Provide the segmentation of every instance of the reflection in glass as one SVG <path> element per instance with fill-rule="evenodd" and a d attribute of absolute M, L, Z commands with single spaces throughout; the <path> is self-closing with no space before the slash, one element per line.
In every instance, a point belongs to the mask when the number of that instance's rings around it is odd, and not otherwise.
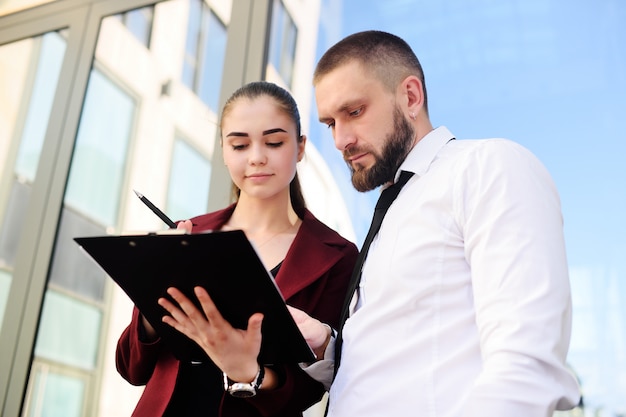
<path fill-rule="evenodd" d="M 64 206 L 57 237 L 57 247 L 55 251 L 49 278 L 50 284 L 76 294 L 83 298 L 97 303 L 104 302 L 106 277 L 93 261 L 84 254 L 80 248 L 72 239 L 78 236 L 91 236 L 102 235 L 106 233 L 105 227 L 96 224 L 90 219 L 68 206 Z"/>
<path fill-rule="evenodd" d="M 206 212 L 208 200 L 211 168 L 209 161 L 185 142 L 179 139 L 175 142 L 168 190 L 167 211 L 174 219 L 187 219 Z"/>
<path fill-rule="evenodd" d="M 226 48 L 226 28 L 213 12 L 203 14 L 203 25 L 206 29 L 206 33 L 203 34 L 203 42 L 205 46 L 205 52 L 202 57 L 201 70 L 202 74 L 199 80 L 199 88 L 198 93 L 203 102 L 209 105 L 210 108 L 217 112 L 219 103 L 219 96 L 223 70 L 223 64 Z"/>
<path fill-rule="evenodd" d="M 105 226 L 116 224 L 122 180 L 125 170 L 125 164 L 132 126 L 135 106 L 135 101 L 95 68 L 92 72 L 87 90 L 66 192 L 66 203 Z"/>
<path fill-rule="evenodd" d="M 212 10 L 201 0 L 191 0 L 190 7 L 182 77 L 182 82 L 199 96 L 201 100 L 217 113 L 226 46 L 226 27 Z"/>
<path fill-rule="evenodd" d="M 297 35 L 297 29 L 293 20 L 285 8 L 281 0 L 274 0 L 273 4 L 270 45 L 269 57 L 269 61 L 283 78 L 287 85 L 291 85 L 293 74 L 293 69 L 295 58 Z"/>
<path fill-rule="evenodd" d="M 148 6 L 143 8 L 133 10 L 117 15 L 116 15 L 133 35 L 145 46 L 149 49 L 151 38 L 153 21 L 154 17 L 154 6 Z"/>
<path fill-rule="evenodd" d="M 100 326 L 102 321 L 102 314 L 99 309 L 75 298 L 48 289 L 46 293 L 35 351 L 35 355 L 63 364 L 73 366 L 87 370 L 94 369 L 98 350 Z"/>
<path fill-rule="evenodd" d="M 28 411 L 26 415 L 30 417 L 36 417 L 40 416 L 51 417 L 80 417 L 82 408 L 83 396 L 85 389 L 85 383 L 81 380 L 77 378 L 52 372 L 45 366 L 37 370 L 34 380 L 34 386 L 30 395 L 30 400 L 27 407 Z"/>
<path fill-rule="evenodd" d="M 58 32 L 51 32 L 38 37 L 26 39 L 0 46 L 0 66 L 2 70 L 0 80 L 0 329 L 10 291 L 14 264 L 28 206 L 46 132 L 66 47 L 65 39 Z"/>
<path fill-rule="evenodd" d="M 137 399 L 131 386 L 117 374 L 113 358 L 118 337 L 130 320 L 133 302 L 79 249 L 73 237 L 150 230 L 161 223 L 132 195 L 132 189 L 142 190 L 172 217 L 181 218 L 207 212 L 212 153 L 216 134 L 216 112 L 208 106 L 217 106 L 226 41 L 226 26 L 204 2 L 194 2 L 200 11 L 198 15 L 193 61 L 172 62 L 185 55 L 188 16 L 187 1 L 158 2 L 152 7 L 103 17 L 94 56 L 79 58 L 92 60 L 92 69 L 86 87 L 74 86 L 71 100 L 82 100 L 83 105 L 75 136 L 72 158 L 68 165 L 57 167 L 59 173 L 67 173 L 67 184 L 54 184 L 57 189 L 65 185 L 62 208 L 56 232 L 23 408 L 25 416 L 96 416 L 131 415 Z M 36 123 L 51 103 L 50 80 L 44 79 L 59 72 L 46 67 L 48 73 L 28 72 L 23 65 L 10 74 L 14 81 L 6 84 L 8 92 L 18 80 L 29 80 L 31 87 L 10 96 L 3 89 L 5 81 L 0 79 L 0 139 L 21 140 L 23 130 L 28 134 L 22 146 L 17 141 L 3 149 L 5 141 L 0 140 L 0 168 L 9 163 L 0 180 L 0 220 L 10 216 L 0 233 L 0 292 L 0 304 L 7 296 L 13 270 L 5 265 L 15 257 L 21 219 L 27 211 L 39 158 L 43 161 L 53 156 L 41 153 L 40 145 L 47 138 L 45 129 Z M 35 108 L 28 112 L 28 105 L 4 113 L 6 102 L 13 108 L 22 98 L 40 95 Z M 185 67 L 190 70 L 193 89 L 180 82 L 180 71 Z M 61 36 L 51 37 L 41 45 L 56 45 Z M 52 114 L 64 115 L 63 109 L 51 108 Z M 166 95 L 161 92 L 165 81 L 170 87 Z M 14 166 L 19 167 L 19 181 L 15 181 Z M 0 46 L 0 64 L 4 65 L 3 50 Z M 54 62 L 44 56 L 36 62 Z M 5 132 L 8 120 L 12 121 L 10 132 Z M 69 119 L 60 121 L 71 130 Z M 161 24 L 152 27 L 152 17 Z"/>
<path fill-rule="evenodd" d="M 33 182 L 48 123 L 41 123 L 42 120 L 48 120 L 52 106 L 66 45 L 65 39 L 58 32 L 54 32 L 41 36 L 40 53 L 37 61 L 33 62 L 37 67 L 32 87 L 32 93 L 22 133 L 22 139 L 17 158 L 15 170 L 16 174 Z"/>

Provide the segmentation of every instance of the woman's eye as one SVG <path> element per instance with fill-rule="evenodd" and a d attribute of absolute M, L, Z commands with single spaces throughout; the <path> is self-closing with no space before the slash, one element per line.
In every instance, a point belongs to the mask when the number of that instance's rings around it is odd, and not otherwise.
<path fill-rule="evenodd" d="M 247 145 L 232 145 L 232 149 L 236 151 L 242 150 L 246 148 L 244 147 Z"/>
<path fill-rule="evenodd" d="M 267 144 L 268 146 L 273 148 L 277 148 L 283 145 L 284 142 L 280 141 L 281 142 L 268 142 Z"/>
<path fill-rule="evenodd" d="M 331 122 L 326 123 L 327 128 L 331 129 L 332 128 L 335 126 L 335 122 L 333 121 Z"/>

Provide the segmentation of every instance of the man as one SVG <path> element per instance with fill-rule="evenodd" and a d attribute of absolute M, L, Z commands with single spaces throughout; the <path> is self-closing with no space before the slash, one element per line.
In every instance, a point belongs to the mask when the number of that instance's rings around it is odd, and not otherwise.
<path fill-rule="evenodd" d="M 329 49 L 319 61 L 313 78 L 320 121 L 330 127 L 336 144 L 351 169 L 353 186 L 361 192 L 396 182 L 402 170 L 413 173 L 387 212 L 365 258 L 361 273 L 356 272 L 357 288 L 347 301 L 349 316 L 340 332 L 342 343 L 336 359 L 341 359 L 330 391 L 329 416 L 480 416 L 549 417 L 555 409 L 571 409 L 579 400 L 579 388 L 564 364 L 571 330 L 571 301 L 559 198 L 548 172 L 528 150 L 505 139 L 458 140 L 444 127 L 433 128 L 429 119 L 424 77 L 420 63 L 407 43 L 388 32 L 369 31 L 350 35 Z M 296 312 L 294 316 L 314 349 L 324 349 L 328 341 L 326 327 Z M 333 339 L 326 349 L 325 358 L 332 359 Z M 322 360 L 311 369 L 324 368 Z M 326 384 L 333 378 L 326 372 Z"/>

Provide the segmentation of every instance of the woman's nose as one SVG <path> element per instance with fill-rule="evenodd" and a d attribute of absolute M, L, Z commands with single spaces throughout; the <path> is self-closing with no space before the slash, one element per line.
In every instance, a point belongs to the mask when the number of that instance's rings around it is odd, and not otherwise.
<path fill-rule="evenodd" d="M 266 163 L 267 161 L 267 157 L 262 146 L 252 146 L 250 155 L 249 160 L 250 164 L 255 165 L 262 165 Z"/>

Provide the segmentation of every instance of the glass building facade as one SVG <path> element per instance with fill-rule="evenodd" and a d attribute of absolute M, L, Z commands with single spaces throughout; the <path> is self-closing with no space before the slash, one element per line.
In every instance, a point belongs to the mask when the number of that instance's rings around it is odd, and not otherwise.
<path fill-rule="evenodd" d="M 233 91 L 246 82 L 266 79 L 289 88 L 309 114 L 310 81 L 316 28 L 319 0 L 161 0 L 59 0 L 0 3 L 0 358 L 0 414 L 5 417 L 130 416 L 143 388 L 129 385 L 116 373 L 114 357 L 117 339 L 130 320 L 133 303 L 76 245 L 74 237 L 160 230 L 167 227 L 137 199 L 132 190 L 141 192 L 175 219 L 186 218 L 228 205 L 232 186 L 222 159 L 217 126 L 220 106 Z M 311 146 L 311 156 L 298 168 L 311 211 L 352 238 L 347 212 L 340 218 L 328 201 L 314 201 L 312 193 L 333 194 L 332 184 L 317 173 L 330 174 Z"/>

